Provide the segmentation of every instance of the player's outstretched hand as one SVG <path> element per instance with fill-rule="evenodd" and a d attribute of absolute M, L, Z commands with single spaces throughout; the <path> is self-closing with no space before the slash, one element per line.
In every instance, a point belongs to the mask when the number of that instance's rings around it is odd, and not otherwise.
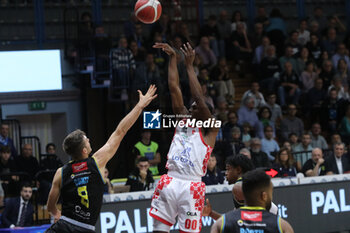
<path fill-rule="evenodd" d="M 210 216 L 211 211 L 212 213 L 212 208 L 210 203 L 208 198 L 207 200 L 206 198 L 206 204 L 203 209 L 202 216 Z"/>
<path fill-rule="evenodd" d="M 155 85 L 150 85 L 150 86 L 146 94 L 144 96 L 140 90 L 138 90 L 139 96 L 139 100 L 138 104 L 143 108 L 144 108 L 149 105 L 151 101 L 157 97 L 157 93 L 156 95 L 155 93 L 157 89 Z"/>
<path fill-rule="evenodd" d="M 153 46 L 153 48 L 159 48 L 170 56 L 175 55 L 176 55 L 176 52 L 175 51 L 169 44 L 165 43 L 155 43 Z"/>
<path fill-rule="evenodd" d="M 185 57 L 186 66 L 187 65 L 193 65 L 193 64 L 195 57 L 195 51 L 191 46 L 189 42 L 188 42 L 185 44 L 180 48 L 183 53 L 184 53 Z"/>

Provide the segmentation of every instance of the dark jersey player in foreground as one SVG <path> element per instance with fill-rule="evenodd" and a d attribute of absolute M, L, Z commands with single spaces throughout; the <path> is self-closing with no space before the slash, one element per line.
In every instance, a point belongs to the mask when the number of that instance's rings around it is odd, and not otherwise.
<path fill-rule="evenodd" d="M 135 122 L 145 107 L 156 97 L 156 87 L 152 84 L 144 96 L 139 90 L 139 101 L 130 113 L 121 121 L 104 146 L 90 157 L 89 156 L 92 150 L 89 141 L 84 132 L 77 130 L 71 133 L 64 139 L 63 146 L 65 152 L 72 157 L 72 160 L 56 171 L 47 204 L 48 210 L 54 218 L 55 222 L 46 232 L 51 233 L 55 232 L 60 233 L 87 233 L 94 232 L 96 222 L 98 218 L 102 203 L 104 188 L 103 172 L 107 163 L 115 154 L 123 138 L 127 132 Z M 62 198 L 62 213 L 57 209 L 56 205 L 60 194 Z"/>
<path fill-rule="evenodd" d="M 243 182 L 242 186 L 243 194 L 245 198 L 246 206 L 240 208 L 226 213 L 218 220 L 214 224 L 211 229 L 211 233 L 240 233 L 244 232 L 265 233 L 294 233 L 294 232 L 290 224 L 278 215 L 275 215 L 267 211 L 271 208 L 273 191 L 273 185 L 270 178 L 263 169 L 256 170 L 250 171 L 243 175 Z"/>

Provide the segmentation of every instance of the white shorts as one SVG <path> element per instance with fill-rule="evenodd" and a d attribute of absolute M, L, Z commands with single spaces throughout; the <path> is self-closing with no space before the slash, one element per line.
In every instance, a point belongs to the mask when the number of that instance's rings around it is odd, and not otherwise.
<path fill-rule="evenodd" d="M 180 232 L 200 232 L 202 225 L 201 221 L 204 204 L 205 194 L 205 184 L 200 181 L 195 181 L 183 180 L 171 177 L 166 174 L 161 177 L 161 178 L 155 190 L 152 198 L 151 209 L 149 213 L 153 218 L 170 227 L 175 224 L 177 215 Z M 155 229 L 160 224 L 154 224 Z"/>

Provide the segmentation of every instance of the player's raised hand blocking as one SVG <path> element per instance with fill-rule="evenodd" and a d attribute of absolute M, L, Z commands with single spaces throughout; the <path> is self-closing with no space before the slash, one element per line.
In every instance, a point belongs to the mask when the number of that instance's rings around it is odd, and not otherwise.
<path fill-rule="evenodd" d="M 184 53 L 185 57 L 186 66 L 193 65 L 193 64 L 195 57 L 195 50 L 191 47 L 190 43 L 187 42 L 186 44 L 182 44 L 184 45 L 179 49 Z"/>
<path fill-rule="evenodd" d="M 156 85 L 150 85 L 150 86 L 146 94 L 144 96 L 140 90 L 138 90 L 139 96 L 139 101 L 138 103 L 140 107 L 144 108 L 149 105 L 150 102 L 157 97 L 157 93 L 156 95 L 155 93 L 157 89 L 155 86 Z"/>
<path fill-rule="evenodd" d="M 175 56 L 176 54 L 175 50 L 168 44 L 166 43 L 155 43 L 153 46 L 153 48 L 159 48 L 170 56 Z"/>

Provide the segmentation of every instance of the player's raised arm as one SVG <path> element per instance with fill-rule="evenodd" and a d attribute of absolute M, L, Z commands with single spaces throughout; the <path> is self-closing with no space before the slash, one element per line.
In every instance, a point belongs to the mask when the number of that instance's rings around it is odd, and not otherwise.
<path fill-rule="evenodd" d="M 179 82 L 179 78 L 177 66 L 176 53 L 175 51 L 169 44 L 165 43 L 154 43 L 156 44 L 152 47 L 155 48 L 159 48 L 169 55 L 168 76 L 168 82 L 169 90 L 171 95 L 172 103 L 172 107 L 174 114 L 186 114 L 189 112 L 188 111 L 184 105 L 182 94 Z"/>
<path fill-rule="evenodd" d="M 144 96 L 140 90 L 138 90 L 139 94 L 139 101 L 133 109 L 121 120 L 116 129 L 112 134 L 105 145 L 101 148 L 93 155 L 95 158 L 97 163 L 100 168 L 104 168 L 109 160 L 113 157 L 117 150 L 123 138 L 127 132 L 135 122 L 146 106 L 148 106 L 151 101 L 157 97 L 156 91 L 157 89 L 155 85 L 151 85 Z"/>
<path fill-rule="evenodd" d="M 207 120 L 207 119 L 212 117 L 212 115 L 205 101 L 205 98 L 202 92 L 202 91 L 201 87 L 194 70 L 193 63 L 193 62 L 195 58 L 195 51 L 188 42 L 186 45 L 185 43 L 181 49 L 181 51 L 184 53 L 187 72 L 189 79 L 190 90 L 191 92 L 192 97 L 196 103 L 197 107 L 200 112 L 201 121 L 202 120 Z"/>

